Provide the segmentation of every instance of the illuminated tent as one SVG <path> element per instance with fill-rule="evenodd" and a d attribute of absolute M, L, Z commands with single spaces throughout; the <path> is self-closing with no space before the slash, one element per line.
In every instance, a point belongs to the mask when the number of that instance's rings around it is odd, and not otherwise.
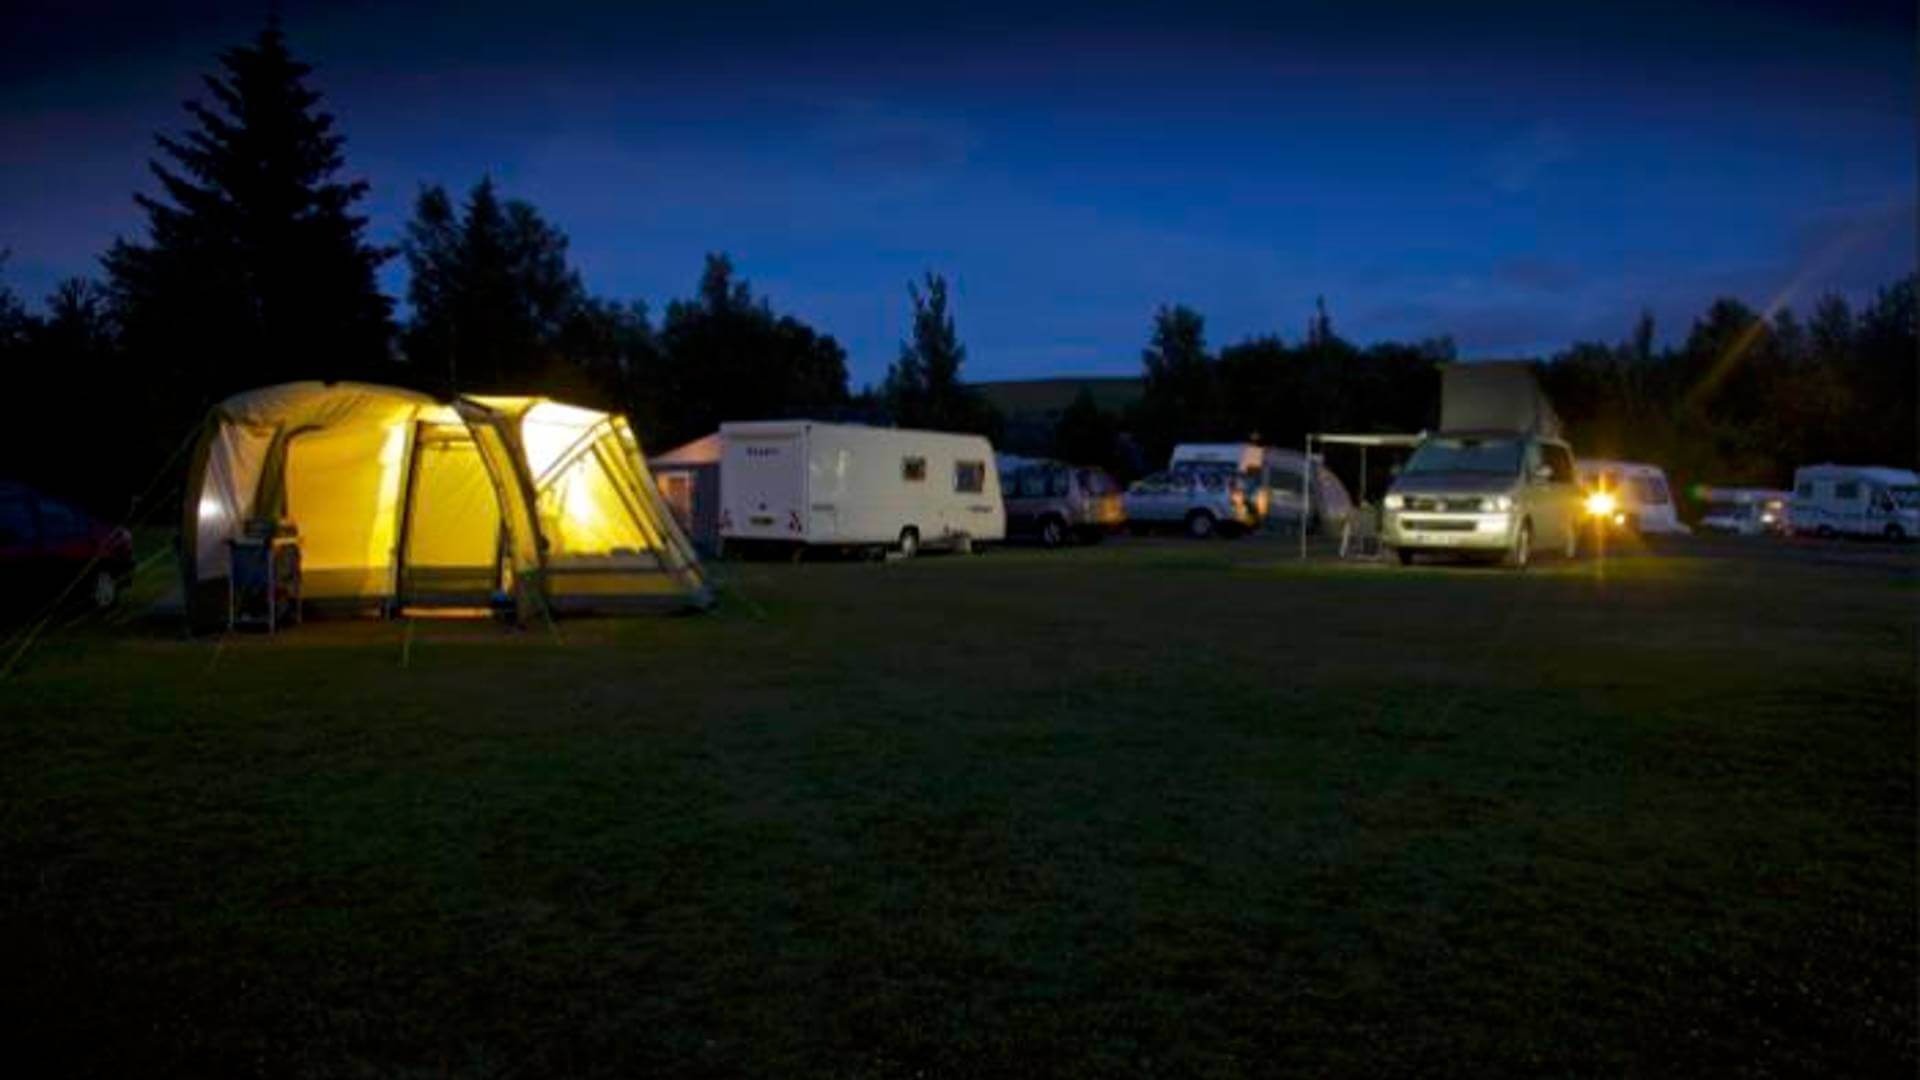
<path fill-rule="evenodd" d="M 290 522 L 299 540 L 305 601 L 366 608 L 508 606 L 521 619 L 538 610 L 704 605 L 709 597 L 699 561 L 662 502 L 625 418 L 534 397 L 462 397 L 449 404 L 406 390 L 362 384 L 300 382 L 247 391 L 214 406 L 206 420 L 187 477 L 181 549 L 190 616 L 224 610 L 229 545 L 249 521 Z"/>

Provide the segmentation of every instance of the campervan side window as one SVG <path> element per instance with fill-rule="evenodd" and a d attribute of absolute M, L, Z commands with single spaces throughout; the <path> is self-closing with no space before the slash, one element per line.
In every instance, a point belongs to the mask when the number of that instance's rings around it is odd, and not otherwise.
<path fill-rule="evenodd" d="M 1842 482 L 1836 484 L 1834 488 L 1834 497 L 1839 500 L 1850 501 L 1860 498 L 1860 486 L 1858 482 Z"/>
<path fill-rule="evenodd" d="M 924 482 L 926 474 L 926 461 L 924 457 L 910 456 L 902 458 L 902 477 L 905 482 Z"/>
<path fill-rule="evenodd" d="M 1647 505 L 1667 505 L 1670 501 L 1670 492 L 1664 480 L 1659 477 L 1638 477 L 1636 481 L 1637 494 L 1640 502 Z"/>
<path fill-rule="evenodd" d="M 984 489 L 985 467 L 984 462 L 974 461 L 956 461 L 954 468 L 954 491 L 965 493 L 981 493 Z"/>
<path fill-rule="evenodd" d="M 1809 499 L 1814 497 L 1814 483 L 1809 480 L 1805 481 L 1801 481 L 1797 486 L 1795 493 L 1798 498 Z"/>
<path fill-rule="evenodd" d="M 1068 472 L 1064 469 L 1055 468 L 1047 470 L 1046 483 L 1046 494 L 1051 497 L 1063 497 L 1068 495 L 1070 482 Z"/>
<path fill-rule="evenodd" d="M 1566 447 L 1554 445 L 1545 445 L 1541 447 L 1545 463 L 1550 469 L 1552 481 L 1556 483 L 1575 483 L 1575 472 L 1571 453 Z"/>

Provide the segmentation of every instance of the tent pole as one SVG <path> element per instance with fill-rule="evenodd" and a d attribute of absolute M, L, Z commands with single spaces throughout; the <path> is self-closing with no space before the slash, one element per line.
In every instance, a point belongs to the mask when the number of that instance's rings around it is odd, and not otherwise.
<path fill-rule="evenodd" d="M 1299 555 L 1303 561 L 1307 554 L 1307 531 L 1312 509 L 1310 492 L 1311 486 L 1310 479 L 1315 468 L 1312 454 L 1313 434 L 1307 433 L 1305 444 L 1305 461 L 1301 470 L 1302 484 L 1302 506 L 1299 529 Z"/>

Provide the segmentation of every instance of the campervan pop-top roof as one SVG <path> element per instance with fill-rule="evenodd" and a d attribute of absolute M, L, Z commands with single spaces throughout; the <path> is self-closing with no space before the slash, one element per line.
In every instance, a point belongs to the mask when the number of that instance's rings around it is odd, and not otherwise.
<path fill-rule="evenodd" d="M 1563 438 L 1562 425 L 1535 376 L 1532 365 L 1525 362 L 1466 362 L 1449 364 L 1442 370 L 1441 432 L 1521 432 L 1549 438 Z"/>

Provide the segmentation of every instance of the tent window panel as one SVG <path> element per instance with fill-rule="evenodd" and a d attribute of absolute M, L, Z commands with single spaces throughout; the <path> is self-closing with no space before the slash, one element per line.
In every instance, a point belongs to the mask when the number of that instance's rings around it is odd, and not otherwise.
<path fill-rule="evenodd" d="M 549 557 L 581 557 L 644 552 L 652 548 L 629 511 L 622 494 L 595 454 L 580 455 L 549 478 L 538 494 L 542 533 L 550 540 Z"/>

